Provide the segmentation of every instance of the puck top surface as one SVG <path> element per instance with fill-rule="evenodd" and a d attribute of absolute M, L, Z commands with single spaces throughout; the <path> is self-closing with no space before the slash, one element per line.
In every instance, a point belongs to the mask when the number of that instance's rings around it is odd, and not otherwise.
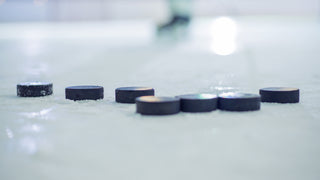
<path fill-rule="evenodd" d="M 101 86 L 87 85 L 82 85 L 80 86 L 72 86 L 65 88 L 68 89 L 72 89 L 77 90 L 84 89 L 88 90 L 93 89 L 99 89 L 103 87 Z"/>
<path fill-rule="evenodd" d="M 234 99 L 247 99 L 256 98 L 260 98 L 260 95 L 256 94 L 242 93 L 223 93 L 219 95 L 219 98 Z"/>
<path fill-rule="evenodd" d="M 17 84 L 20 86 L 43 86 L 52 85 L 52 83 L 46 82 L 24 82 L 22 83 Z"/>
<path fill-rule="evenodd" d="M 121 91 L 144 91 L 153 90 L 153 88 L 145 87 L 119 87 L 121 88 L 117 88 L 116 90 Z"/>
<path fill-rule="evenodd" d="M 260 90 L 265 91 L 271 91 L 282 92 L 295 91 L 300 90 L 298 88 L 284 87 L 266 87 L 268 88 L 263 88 Z"/>
<path fill-rule="evenodd" d="M 176 96 L 181 99 L 192 100 L 202 100 L 202 99 L 204 100 L 217 98 L 217 95 L 211 94 L 187 94 L 185 95 L 184 95 Z"/>
<path fill-rule="evenodd" d="M 148 96 L 144 96 L 136 98 L 136 101 L 139 102 L 154 103 L 161 103 L 174 102 L 179 101 L 179 98 L 173 97 L 164 97 Z"/>

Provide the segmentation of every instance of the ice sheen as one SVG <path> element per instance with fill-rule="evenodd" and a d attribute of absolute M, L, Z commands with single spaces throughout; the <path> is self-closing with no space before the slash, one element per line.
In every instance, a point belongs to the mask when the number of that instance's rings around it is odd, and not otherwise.
<path fill-rule="evenodd" d="M 184 41 L 162 42 L 157 43 L 145 37 L 141 37 L 147 30 L 137 38 L 135 28 L 142 28 L 125 24 L 116 26 L 130 39 L 101 33 L 113 27 L 105 23 L 73 23 L 69 26 L 64 23 L 0 24 L 0 80 L 0 180 L 14 180 L 18 179 L 33 180 L 53 179 L 66 180 L 74 179 L 81 180 L 96 179 L 125 180 L 129 179 L 148 180 L 210 180 L 214 179 L 225 180 L 320 180 L 319 168 L 320 164 L 320 112 L 319 108 L 320 88 L 320 50 L 320 38 L 319 23 L 306 17 L 294 18 L 278 17 L 239 17 L 235 20 L 240 29 L 237 41 L 239 50 L 230 56 L 218 56 L 210 51 L 211 38 L 209 30 L 211 20 L 193 20 L 189 38 Z M 258 94 L 259 88 L 276 86 L 301 88 L 301 102 L 297 104 L 262 103 L 261 110 L 253 112 L 231 112 L 217 111 L 196 114 L 182 113 L 170 116 L 142 116 L 136 113 L 135 105 L 114 103 L 114 92 L 115 88 L 129 85 L 145 85 L 155 88 L 158 96 L 174 96 L 191 93 L 207 93 L 220 94 L 226 92 L 244 92 Z M 105 99 L 97 101 L 86 101 L 76 102 L 65 99 L 65 87 L 79 84 L 97 84 L 104 87 Z M 40 98 L 20 98 L 16 96 L 16 83 L 36 80 L 54 82 L 54 95 Z M 42 38 L 26 42 L 24 38 L 9 38 L 20 33 L 13 33 L 10 37 L 10 32 L 28 32 L 35 30 L 49 35 L 54 32 L 55 37 Z M 41 47 L 37 54 L 31 54 L 26 51 L 28 46 Z M 30 74 L 30 69 L 43 69 L 40 67 L 48 67 L 37 74 Z M 92 36 L 80 37 L 82 32 L 95 32 Z M 69 36 L 79 31 L 80 35 Z"/>

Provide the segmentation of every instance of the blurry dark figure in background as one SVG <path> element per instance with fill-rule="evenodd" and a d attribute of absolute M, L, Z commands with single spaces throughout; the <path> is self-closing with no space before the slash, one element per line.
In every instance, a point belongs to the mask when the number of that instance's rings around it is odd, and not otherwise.
<path fill-rule="evenodd" d="M 192 8 L 192 0 L 167 0 L 168 2 L 170 12 L 171 16 L 170 20 L 166 23 L 158 26 L 158 32 L 160 35 L 164 33 L 172 33 L 180 35 L 178 34 L 184 33 L 191 20 Z"/>

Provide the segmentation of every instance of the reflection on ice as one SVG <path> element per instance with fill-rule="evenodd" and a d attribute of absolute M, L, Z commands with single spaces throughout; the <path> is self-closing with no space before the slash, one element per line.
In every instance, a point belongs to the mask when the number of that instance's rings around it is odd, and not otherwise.
<path fill-rule="evenodd" d="M 38 117 L 46 119 L 48 115 L 48 113 L 52 111 L 52 108 L 46 108 L 48 109 L 44 109 L 38 112 L 35 112 L 21 113 L 28 118 L 36 118 Z"/>
<path fill-rule="evenodd" d="M 31 137 L 26 137 L 22 139 L 21 139 L 20 143 L 20 147 L 21 147 L 23 151 L 29 154 L 35 154 L 38 150 L 38 149 L 35 139 Z"/>
<path fill-rule="evenodd" d="M 217 86 L 213 88 L 216 90 L 221 91 L 230 90 L 234 90 L 234 88 L 232 87 L 227 87 Z"/>
<path fill-rule="evenodd" d="M 6 131 L 8 138 L 12 139 L 14 136 L 14 135 L 11 129 L 7 128 L 6 127 Z"/>
<path fill-rule="evenodd" d="M 211 48 L 213 52 L 219 55 L 229 55 L 235 52 L 236 48 L 236 43 L 237 27 L 235 21 L 230 18 L 226 17 L 221 17 L 215 20 L 214 20 L 211 27 L 212 31 L 212 41 Z"/>
<path fill-rule="evenodd" d="M 31 128 L 34 132 L 38 132 L 42 129 L 41 128 L 39 125 L 35 124 L 34 123 L 31 127 Z"/>
<path fill-rule="evenodd" d="M 27 125 L 22 127 L 22 131 L 31 132 L 39 132 L 43 129 L 42 128 L 40 125 L 36 124 L 31 124 L 33 125 Z"/>

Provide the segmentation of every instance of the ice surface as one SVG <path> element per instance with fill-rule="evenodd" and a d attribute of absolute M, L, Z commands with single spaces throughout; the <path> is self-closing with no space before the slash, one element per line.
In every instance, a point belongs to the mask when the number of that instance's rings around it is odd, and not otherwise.
<path fill-rule="evenodd" d="M 23 179 L 27 180 L 60 179 L 75 179 L 79 180 L 100 179 L 125 180 L 129 179 L 148 180 L 206 179 L 281 180 L 316 180 L 320 179 L 320 111 L 319 107 L 320 93 L 320 25 L 313 19 L 305 17 L 300 18 L 264 17 L 243 17 L 234 19 L 237 27 L 236 43 L 238 48 L 233 54 L 222 56 L 215 54 L 210 48 L 213 40 L 210 34 L 211 19 L 195 20 L 191 26 L 191 31 L 188 39 L 178 41 L 164 42 L 150 36 L 153 31 L 152 26 L 146 23 L 141 23 L 134 27 L 132 23 L 117 23 L 118 32 L 111 23 L 49 24 L 44 23 L 22 24 L 0 24 L 0 164 L 0 180 Z M 119 104 L 114 102 L 114 88 L 126 86 L 145 86 L 154 88 L 157 96 L 173 96 L 192 93 L 206 93 L 239 92 L 258 93 L 259 88 L 277 86 L 301 88 L 301 102 L 297 104 L 285 104 L 263 103 L 260 111 L 248 112 L 230 112 L 218 111 L 196 114 L 185 113 L 169 116 L 143 116 L 135 113 L 135 106 L 130 104 Z M 95 84 L 104 86 L 105 100 L 76 102 L 65 99 L 64 89 L 70 85 Z M 16 97 L 16 84 L 24 81 L 53 81 L 54 95 L 37 98 L 24 98 Z"/>

